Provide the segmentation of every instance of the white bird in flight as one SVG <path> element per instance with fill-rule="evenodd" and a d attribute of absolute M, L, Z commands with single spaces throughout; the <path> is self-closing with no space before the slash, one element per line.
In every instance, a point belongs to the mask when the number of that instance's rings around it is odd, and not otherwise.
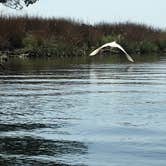
<path fill-rule="evenodd" d="M 107 47 L 116 48 L 118 48 L 125 53 L 126 57 L 129 61 L 134 62 L 134 61 L 131 56 L 129 56 L 127 52 L 121 47 L 123 46 L 121 46 L 117 43 L 114 41 L 113 42 L 107 43 L 98 48 L 91 53 L 90 56 L 93 56 L 99 53 L 100 51 L 101 50 Z"/>

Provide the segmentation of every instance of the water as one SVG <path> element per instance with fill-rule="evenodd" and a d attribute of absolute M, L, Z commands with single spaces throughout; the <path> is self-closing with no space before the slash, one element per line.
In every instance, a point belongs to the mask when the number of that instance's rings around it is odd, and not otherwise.
<path fill-rule="evenodd" d="M 70 165 L 75 166 L 81 165 L 94 166 L 126 166 L 130 165 L 139 166 L 165 166 L 166 162 L 166 62 L 166 58 L 162 57 L 158 60 L 140 62 L 132 64 L 121 61 L 111 62 L 109 58 L 97 60 L 88 59 L 78 60 L 35 60 L 16 60 L 8 63 L 8 70 L 1 71 L 0 78 L 0 165 L 7 166 L 45 166 L 62 165 L 66 166 Z"/>

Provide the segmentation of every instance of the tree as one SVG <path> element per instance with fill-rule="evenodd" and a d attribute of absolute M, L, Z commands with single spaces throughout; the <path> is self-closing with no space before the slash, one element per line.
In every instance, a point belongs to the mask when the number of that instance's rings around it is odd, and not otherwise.
<path fill-rule="evenodd" d="M 25 6 L 29 6 L 29 5 L 34 3 L 38 0 L 0 0 L 0 4 L 1 3 L 8 7 L 15 9 L 21 9 Z"/>

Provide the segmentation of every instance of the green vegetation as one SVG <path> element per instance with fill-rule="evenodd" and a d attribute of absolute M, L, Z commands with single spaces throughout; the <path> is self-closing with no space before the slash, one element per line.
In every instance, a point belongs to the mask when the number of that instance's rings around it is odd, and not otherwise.
<path fill-rule="evenodd" d="M 127 23 L 109 24 L 103 23 L 92 25 L 85 24 L 81 22 L 68 19 L 58 18 L 60 19 L 50 18 L 46 19 L 46 18 L 33 17 L 33 18 L 27 16 L 23 17 L 14 17 L 0 16 L 0 48 L 1 54 L 14 55 L 23 54 L 30 57 L 51 56 L 83 56 L 88 55 L 95 48 L 107 42 L 110 42 L 115 40 L 119 43 L 131 54 L 143 54 L 161 52 L 161 53 L 166 51 L 166 31 L 160 29 L 156 29 L 140 24 Z"/>

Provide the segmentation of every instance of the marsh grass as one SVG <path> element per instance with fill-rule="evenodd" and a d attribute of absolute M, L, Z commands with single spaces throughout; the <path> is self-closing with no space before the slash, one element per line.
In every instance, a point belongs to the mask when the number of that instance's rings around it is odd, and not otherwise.
<path fill-rule="evenodd" d="M 2 16 L 1 14 L 0 19 L 0 51 L 12 51 L 20 49 L 24 49 L 29 52 L 30 56 L 44 56 L 42 55 L 51 56 L 49 55 L 61 56 L 88 55 L 91 50 L 97 47 L 102 44 L 116 40 L 118 42 L 130 53 L 142 53 L 161 52 L 165 51 L 166 45 L 166 32 L 160 29 L 156 29 L 142 24 L 136 24 L 127 22 L 125 23 L 117 23 L 111 24 L 105 23 L 101 23 L 94 25 L 86 24 L 80 21 L 76 21 L 71 19 L 57 18 L 52 18 L 30 17 L 26 16 L 20 17 Z"/>

